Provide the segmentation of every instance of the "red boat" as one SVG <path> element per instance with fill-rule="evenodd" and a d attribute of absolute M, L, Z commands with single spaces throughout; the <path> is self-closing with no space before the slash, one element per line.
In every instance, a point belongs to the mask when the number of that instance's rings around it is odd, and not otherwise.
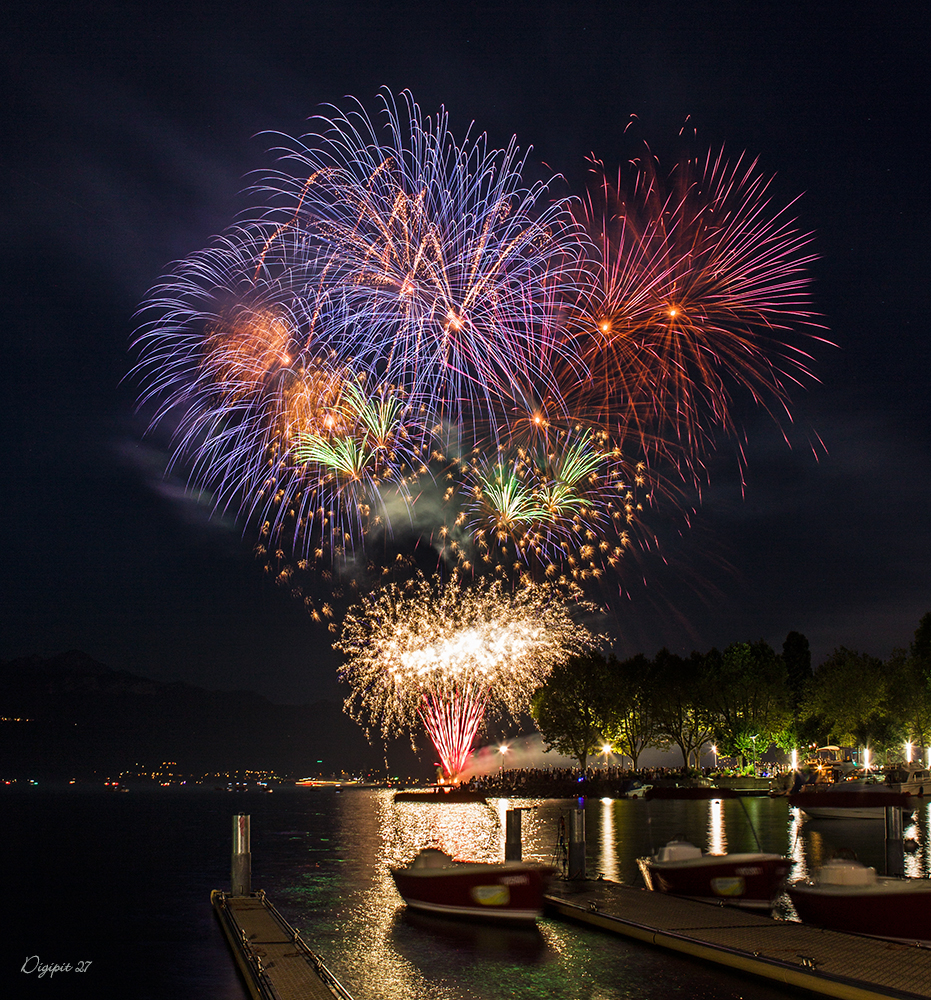
<path fill-rule="evenodd" d="M 909 943 L 931 943 L 931 880 L 924 878 L 901 878 L 878 876 L 874 868 L 867 868 L 856 860 L 834 859 L 825 863 L 816 878 L 792 883 L 787 886 L 787 892 L 801 920 L 805 923 L 831 929 Z"/>
<path fill-rule="evenodd" d="M 512 922 L 534 922 L 543 911 L 543 896 L 549 878 L 556 870 L 550 866 L 522 862 L 488 863 L 455 861 L 443 852 L 432 848 L 422 850 L 408 867 L 391 869 L 399 893 L 410 908 L 439 915 Z"/>
<path fill-rule="evenodd" d="M 726 903 L 747 908 L 768 908 L 793 864 L 788 858 L 777 854 L 749 853 L 714 855 L 705 853 L 689 842 L 676 840 L 669 843 L 653 856 L 637 859 L 647 889 L 709 902 Z"/>

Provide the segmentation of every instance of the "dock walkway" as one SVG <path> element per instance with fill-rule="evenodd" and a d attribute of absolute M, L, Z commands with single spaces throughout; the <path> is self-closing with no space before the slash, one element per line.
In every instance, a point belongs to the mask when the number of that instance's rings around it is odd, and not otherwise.
<path fill-rule="evenodd" d="M 927 1000 L 931 995 L 931 949 L 820 929 L 796 923 L 774 920 L 735 908 L 691 901 L 608 881 L 551 881 L 545 902 L 560 915 L 671 950 L 841 1000 Z"/>
<path fill-rule="evenodd" d="M 261 891 L 244 895 L 235 895 L 215 890 L 211 894 L 211 901 L 253 1000 L 352 1000 L 338 981 Z"/>

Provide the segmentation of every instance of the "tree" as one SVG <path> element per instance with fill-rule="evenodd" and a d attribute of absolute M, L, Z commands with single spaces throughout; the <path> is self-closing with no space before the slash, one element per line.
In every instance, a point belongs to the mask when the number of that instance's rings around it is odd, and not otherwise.
<path fill-rule="evenodd" d="M 914 639 L 910 649 L 911 655 L 924 665 L 925 669 L 931 674 L 931 611 L 921 619 L 914 635 Z"/>
<path fill-rule="evenodd" d="M 817 739 L 817 734 L 806 724 L 801 715 L 801 707 L 813 678 L 810 648 L 807 638 L 800 633 L 793 631 L 788 633 L 783 644 L 782 658 L 786 667 L 786 674 L 792 717 L 791 721 L 784 731 L 776 739 L 777 744 L 786 752 Z"/>
<path fill-rule="evenodd" d="M 571 657 L 554 668 L 544 685 L 535 692 L 531 704 L 531 714 L 544 740 L 547 750 L 555 750 L 563 755 L 576 759 L 584 771 L 588 756 L 598 752 L 603 742 L 603 732 L 608 710 L 609 676 L 607 659 L 599 652 L 592 650 Z"/>
<path fill-rule="evenodd" d="M 804 697 L 806 689 L 813 676 L 809 643 L 806 637 L 800 633 L 791 630 L 787 635 L 783 645 L 783 659 L 786 669 L 786 678 L 790 694 L 793 713 L 797 715 L 799 707 Z"/>
<path fill-rule="evenodd" d="M 723 754 L 756 758 L 778 739 L 790 724 L 792 716 L 785 663 L 765 641 L 761 640 L 754 643 L 734 643 L 721 654 L 714 650 L 708 655 L 709 684 L 708 691 L 708 704 L 715 714 L 715 736 Z"/>
<path fill-rule="evenodd" d="M 663 649 L 654 658 L 655 691 L 654 702 L 658 733 L 679 748 L 682 752 L 684 767 L 691 767 L 694 755 L 694 767 L 699 768 L 702 746 L 714 738 L 713 719 L 705 704 L 704 691 L 707 681 L 706 659 L 702 654 L 695 652 L 686 660 Z"/>
<path fill-rule="evenodd" d="M 655 695 L 656 688 L 654 664 L 641 654 L 622 662 L 612 658 L 608 665 L 610 682 L 608 710 L 603 733 L 615 749 L 631 758 L 633 770 L 637 768 L 639 756 L 647 746 L 654 745 L 659 734 L 657 722 Z"/>
<path fill-rule="evenodd" d="M 840 646 L 819 666 L 802 708 L 803 717 L 811 719 L 819 726 L 822 737 L 840 745 L 860 745 L 885 750 L 901 741 L 901 730 L 890 711 L 888 678 L 884 664 L 879 659 Z"/>
<path fill-rule="evenodd" d="M 931 614 L 926 614 L 921 620 L 908 651 L 900 649 L 894 651 L 892 657 L 885 663 L 885 673 L 888 711 L 906 739 L 920 746 L 928 746 L 931 741 Z"/>
<path fill-rule="evenodd" d="M 902 737 L 919 746 L 927 746 L 931 737 L 931 689 L 924 666 L 918 658 L 902 649 L 896 649 L 884 666 L 886 697 L 886 709 L 894 731 L 900 733 Z"/>

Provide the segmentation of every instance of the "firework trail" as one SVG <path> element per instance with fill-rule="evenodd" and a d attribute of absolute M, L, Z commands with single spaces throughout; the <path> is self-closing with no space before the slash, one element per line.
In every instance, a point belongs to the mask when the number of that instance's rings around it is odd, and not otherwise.
<path fill-rule="evenodd" d="M 312 135 L 280 141 L 280 167 L 252 186 L 260 207 L 206 249 L 175 265 L 144 301 L 136 344 L 141 405 L 173 436 L 172 463 L 187 468 L 191 485 L 256 528 L 265 567 L 318 617 L 334 615 L 334 604 L 382 585 L 348 610 L 335 647 L 345 653 L 350 715 L 389 734 L 425 725 L 448 776 L 461 774 L 486 709 L 520 710 L 557 660 L 593 641 L 571 618 L 563 599 L 578 599 L 618 569 L 625 552 L 648 546 L 641 515 L 656 497 L 701 478 L 704 458 L 721 437 L 737 438 L 736 404 L 748 398 L 778 418 L 788 416 L 790 390 L 809 376 L 802 337 L 819 337 L 808 299 L 809 236 L 771 202 L 770 181 L 742 157 L 685 158 L 665 177 L 650 153 L 610 180 L 602 164 L 593 160 L 592 189 L 580 202 L 554 197 L 555 179 L 528 185 L 516 140 L 496 151 L 481 134 L 454 139 L 444 108 L 429 118 L 405 91 L 400 102 L 384 90 L 379 125 L 357 103 L 316 118 Z M 410 575 L 424 548 L 437 554 L 437 580 Z M 327 586 L 327 600 L 320 607 L 302 588 L 305 570 Z"/>
<path fill-rule="evenodd" d="M 642 510 L 678 476 L 695 478 L 718 435 L 737 436 L 733 402 L 742 393 L 775 414 L 788 412 L 789 390 L 806 376 L 808 357 L 796 343 L 817 328 L 807 300 L 808 235 L 770 204 L 769 183 L 753 163 L 686 159 L 664 179 L 650 156 L 642 158 L 613 185 L 596 162 L 593 189 L 581 203 L 552 198 L 553 182 L 524 184 L 525 160 L 513 140 L 504 150 L 490 149 L 484 136 L 452 137 L 445 110 L 426 117 L 407 92 L 399 102 L 385 90 L 380 126 L 357 104 L 317 118 L 312 135 L 281 141 L 281 166 L 251 189 L 263 206 L 210 247 L 182 262 L 149 293 L 136 343 L 142 405 L 154 409 L 152 423 L 173 430 L 173 462 L 186 466 L 193 486 L 212 495 L 218 510 L 235 509 L 260 531 L 259 553 L 297 593 L 295 567 L 329 566 L 338 577 L 393 556 L 392 548 L 425 540 L 458 572 L 581 588 L 615 570 L 639 527 Z"/>
<path fill-rule="evenodd" d="M 268 242 L 270 252 L 281 238 L 290 247 L 298 230 L 315 250 L 320 290 L 309 333 L 320 332 L 333 351 L 373 377 L 404 388 L 414 410 L 425 409 L 430 425 L 470 423 L 484 416 L 495 430 L 501 401 L 513 395 L 514 373 L 529 363 L 531 380 L 545 382 L 549 372 L 540 366 L 537 330 L 547 325 L 547 284 L 571 285 L 578 265 L 581 233 L 564 200 L 549 201 L 548 184 L 523 185 L 524 160 L 513 139 L 505 150 L 489 150 L 484 135 L 457 143 L 449 131 L 446 111 L 425 118 L 408 93 L 400 111 L 392 96 L 385 94 L 385 129 L 377 129 L 362 108 L 318 118 L 319 132 L 282 150 L 287 169 L 268 192 L 296 207 Z"/>
<path fill-rule="evenodd" d="M 821 328 L 810 308 L 806 267 L 815 257 L 807 250 L 813 235 L 799 231 L 785 209 L 770 211 L 770 181 L 741 156 L 732 164 L 721 153 L 681 160 L 666 179 L 649 151 L 612 185 L 601 162 L 593 162 L 593 188 L 579 207 L 579 219 L 591 235 L 598 252 L 585 270 L 592 283 L 573 305 L 566 327 L 590 379 L 573 390 L 569 408 L 614 429 L 624 440 L 638 440 L 649 460 L 668 459 L 681 471 L 693 468 L 713 445 L 717 430 L 734 437 L 738 430 L 732 419 L 732 396 L 742 390 L 756 405 L 788 415 L 789 391 L 807 377 L 811 356 L 799 347 L 799 332 L 818 340 Z"/>
<path fill-rule="evenodd" d="M 403 584 L 390 584 L 348 611 L 335 647 L 347 656 L 341 675 L 352 688 L 345 704 L 347 712 L 364 726 L 377 726 L 385 737 L 413 731 L 418 721 L 423 723 L 435 747 L 446 775 L 453 780 L 465 770 L 473 740 L 488 707 L 512 713 L 527 709 L 530 698 L 555 663 L 575 651 L 594 645 L 593 634 L 573 622 L 567 606 L 549 588 L 527 587 L 510 591 L 499 580 L 466 586 L 455 579 L 446 584 L 419 575 Z"/>
<path fill-rule="evenodd" d="M 318 132 L 281 150 L 284 168 L 255 186 L 268 205 L 209 248 L 183 262 L 150 293 L 137 341 L 143 405 L 156 406 L 152 422 L 174 429 L 174 461 L 189 466 L 192 484 L 213 494 L 217 508 L 236 507 L 261 526 L 265 553 L 286 550 L 302 557 L 338 561 L 357 550 L 373 527 L 388 531 L 387 508 L 404 509 L 413 481 L 432 472 L 430 462 L 447 462 L 509 432 L 514 405 L 526 405 L 526 386 L 558 397 L 548 360 L 563 347 L 552 335 L 553 288 L 568 289 L 576 283 L 582 233 L 563 201 L 550 201 L 547 184 L 523 185 L 523 160 L 513 140 L 506 150 L 489 150 L 484 136 L 455 142 L 444 110 L 429 119 L 406 93 L 401 108 L 385 93 L 385 128 L 377 129 L 360 107 L 317 119 Z"/>

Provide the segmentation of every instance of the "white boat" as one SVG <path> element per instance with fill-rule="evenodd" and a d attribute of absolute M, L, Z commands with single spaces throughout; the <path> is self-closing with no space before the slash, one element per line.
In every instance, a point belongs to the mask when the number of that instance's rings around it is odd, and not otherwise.
<path fill-rule="evenodd" d="M 888 769 L 885 774 L 885 787 L 893 791 L 911 795 L 931 795 L 931 770 L 919 764 L 909 763 L 901 763 Z"/>
<path fill-rule="evenodd" d="M 815 820 L 838 819 L 843 820 L 866 819 L 883 820 L 887 808 L 894 807 L 905 809 L 913 807 L 908 796 L 894 791 L 881 783 L 866 783 L 854 781 L 807 785 L 797 792 L 788 795 L 789 804 L 802 810 L 808 818 Z"/>
<path fill-rule="evenodd" d="M 815 878 L 788 884 L 787 892 L 799 916 L 804 923 L 836 930 L 861 934 L 908 943 L 931 943 L 931 879 L 884 877 L 855 860 L 834 859 L 825 863 Z"/>

